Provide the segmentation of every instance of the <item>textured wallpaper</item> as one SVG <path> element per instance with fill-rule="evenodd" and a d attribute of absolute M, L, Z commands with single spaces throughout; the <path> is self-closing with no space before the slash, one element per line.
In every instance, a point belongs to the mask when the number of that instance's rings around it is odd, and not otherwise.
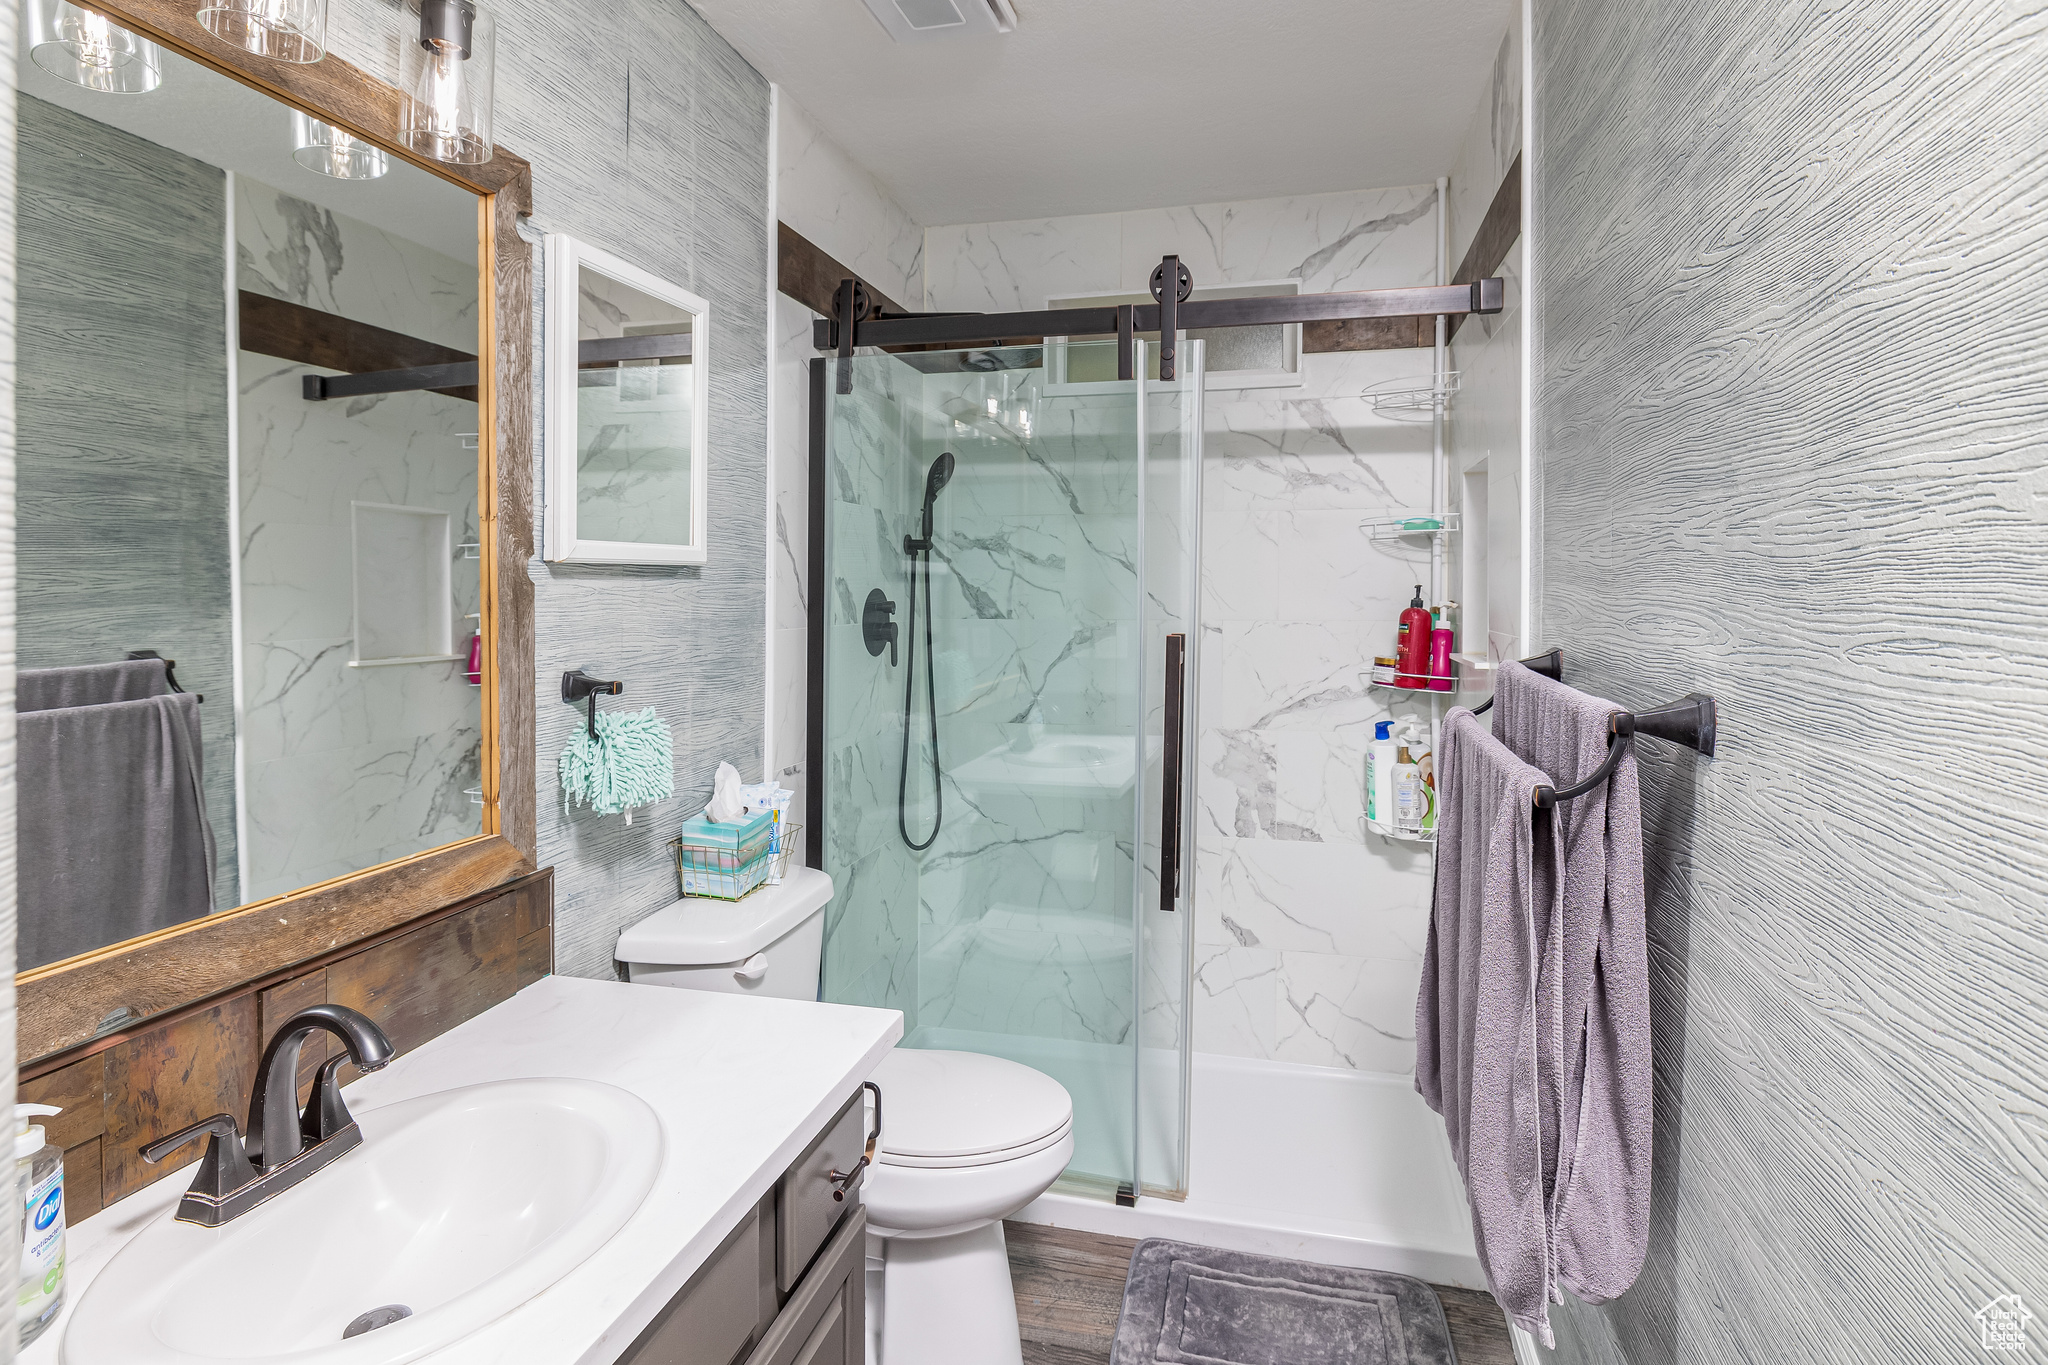
<path fill-rule="evenodd" d="M 0 971 L 0 1103 L 11 1113 L 15 1095 L 16 1053 L 16 1000 L 13 971 L 16 933 L 15 729 L 14 704 L 16 616 L 15 491 L 15 439 L 16 349 L 14 327 L 16 292 L 15 262 L 16 112 L 15 85 L 18 8 L 0 5 L 0 963 L 10 967 Z M 0 1284 L 18 1284 L 19 1240 L 0 1237 Z M 0 1363 L 15 1359 L 16 1334 L 0 1331 Z"/>
<path fill-rule="evenodd" d="M 180 685 L 213 701 L 201 707 L 203 788 L 216 844 L 215 909 L 242 904 L 238 878 L 228 482 L 228 392 L 223 301 L 226 178 L 219 168 L 25 94 L 15 109 L 23 139 L 16 153 L 25 196 L 18 215 L 18 328 L 27 342 L 19 374 L 21 456 L 17 466 L 20 613 L 16 663 L 30 669 L 119 661 L 129 650 L 154 649 L 177 662 Z"/>
<path fill-rule="evenodd" d="M 2048 917 L 2048 554 L 2043 317 L 2028 296 L 2047 259 L 2048 11 L 1990 0 L 1681 3 L 1551 0 L 1535 10 L 1534 243 L 1545 580 L 1539 644 L 1565 647 L 1568 680 L 1634 705 L 1707 690 L 1721 701 L 1721 753 L 1711 763 L 1653 742 L 1643 745 L 1659 1137 L 1650 1261 L 1632 1292 L 1600 1309 L 1569 1302 L 1556 1317 L 1560 1359 L 1575 1362 L 1946 1362 L 1985 1358 L 1977 1313 L 2001 1295 L 2048 1295 Z"/>
<path fill-rule="evenodd" d="M 609 977 L 618 930 L 675 899 L 675 879 L 663 845 L 680 819 L 707 801 L 716 763 L 729 759 L 749 782 L 762 776 L 765 614 L 768 86 L 688 5 L 657 0 L 612 0 L 595 7 L 502 0 L 490 7 L 498 21 L 495 141 L 534 163 L 534 228 L 570 233 L 700 295 L 713 305 L 710 429 L 710 562 L 703 567 L 530 566 L 536 585 L 540 862 L 557 868 L 557 969 L 566 974 Z M 578 666 L 627 684 L 617 706 L 656 707 L 676 735 L 676 801 L 625 818 L 564 812 L 554 764 L 580 712 L 559 702 L 559 675 Z M 417 12 L 385 0 L 333 0 L 332 50 L 388 80 L 395 77 L 400 44 L 417 35 Z"/>

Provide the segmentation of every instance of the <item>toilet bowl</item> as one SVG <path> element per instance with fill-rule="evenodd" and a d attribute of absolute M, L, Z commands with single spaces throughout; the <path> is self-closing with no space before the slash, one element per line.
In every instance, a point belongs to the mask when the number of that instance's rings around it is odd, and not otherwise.
<path fill-rule="evenodd" d="M 1064 1170 L 1073 1154 L 1071 1098 L 1056 1081 L 1022 1064 L 983 1054 L 898 1047 L 882 1061 L 873 1078 L 884 1096 L 880 1140 L 862 1192 L 869 1220 L 868 1320 L 870 1365 L 1022 1365 L 1015 1303 L 1001 1221 L 1042 1194 Z"/>

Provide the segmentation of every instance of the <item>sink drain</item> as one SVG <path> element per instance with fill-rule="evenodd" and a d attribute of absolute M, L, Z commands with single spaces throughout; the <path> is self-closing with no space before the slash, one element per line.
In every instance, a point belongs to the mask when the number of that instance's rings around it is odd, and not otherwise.
<path fill-rule="evenodd" d="M 411 1316 L 413 1310 L 402 1304 L 389 1304 L 364 1312 L 350 1322 L 343 1334 L 343 1339 L 349 1339 L 392 1324 Z"/>

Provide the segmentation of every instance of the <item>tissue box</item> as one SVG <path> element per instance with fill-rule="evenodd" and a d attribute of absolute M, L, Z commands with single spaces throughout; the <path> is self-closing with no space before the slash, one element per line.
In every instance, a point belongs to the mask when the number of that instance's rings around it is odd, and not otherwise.
<path fill-rule="evenodd" d="M 776 818 L 772 811 L 763 811 L 736 822 L 714 823 L 700 814 L 685 822 L 679 835 L 670 845 L 675 855 L 680 896 L 737 899 L 762 884 L 771 869 Z"/>

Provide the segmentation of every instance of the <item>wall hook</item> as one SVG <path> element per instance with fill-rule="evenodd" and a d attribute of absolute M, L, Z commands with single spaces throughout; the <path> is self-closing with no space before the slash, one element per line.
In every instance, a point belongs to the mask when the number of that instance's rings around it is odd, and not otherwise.
<path fill-rule="evenodd" d="M 623 682 L 596 679 L 580 668 L 563 673 L 561 696 L 566 705 L 587 702 L 589 735 L 594 740 L 598 737 L 595 722 L 596 696 L 600 693 L 617 696 L 623 693 Z"/>

